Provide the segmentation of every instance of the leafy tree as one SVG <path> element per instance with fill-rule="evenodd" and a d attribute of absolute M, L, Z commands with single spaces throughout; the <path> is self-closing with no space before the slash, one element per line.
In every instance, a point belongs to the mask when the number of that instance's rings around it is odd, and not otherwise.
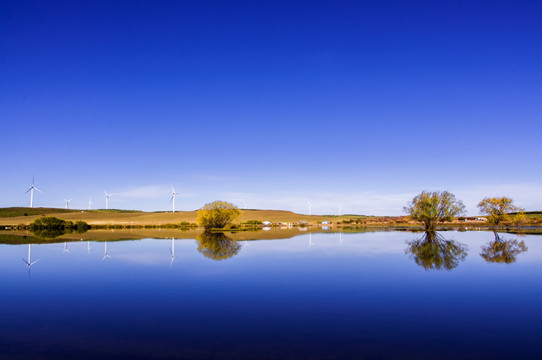
<path fill-rule="evenodd" d="M 237 254 L 241 250 L 241 245 L 236 241 L 230 238 L 223 233 L 216 233 L 204 232 L 197 237 L 198 245 L 198 251 L 206 257 L 217 261 L 227 259 Z"/>
<path fill-rule="evenodd" d="M 43 217 L 37 219 L 29 225 L 29 229 L 33 232 L 35 236 L 43 238 L 53 238 L 69 233 L 73 232 L 75 230 L 79 233 L 85 232 L 90 228 L 88 224 L 83 221 L 79 221 L 75 223 L 54 217 Z"/>
<path fill-rule="evenodd" d="M 217 229 L 221 229 L 235 220 L 241 213 L 239 209 L 233 204 L 223 201 L 215 201 L 206 205 L 198 210 L 197 222 L 207 230 L 215 228 Z"/>
<path fill-rule="evenodd" d="M 526 246 L 524 241 L 519 241 L 516 239 L 512 239 L 506 240 L 502 238 L 494 231 L 495 240 L 484 247 L 482 247 L 481 257 L 488 262 L 495 263 L 512 263 L 516 261 L 516 256 L 528 250 L 527 246 Z"/>
<path fill-rule="evenodd" d="M 440 235 L 435 232 L 427 231 L 421 239 L 414 240 L 408 243 L 409 247 L 404 251 L 411 256 L 415 262 L 427 270 L 451 270 L 458 266 L 459 262 L 463 261 L 467 255 L 467 246 L 455 241 L 445 239 Z"/>
<path fill-rule="evenodd" d="M 465 210 L 465 206 L 460 200 L 456 200 L 455 195 L 446 191 L 440 192 L 428 192 L 424 191 L 412 199 L 403 210 L 408 213 L 411 219 L 423 223 L 426 231 L 434 231 L 438 225 L 444 222 L 453 220 L 457 216 L 464 214 Z"/>
<path fill-rule="evenodd" d="M 518 219 L 523 216 L 523 209 L 520 208 L 514 205 L 512 199 L 507 197 L 495 197 L 491 198 L 485 198 L 477 205 L 481 213 L 488 216 L 488 222 L 496 226 L 497 226 L 504 222 L 512 219 L 512 213 L 517 213 Z"/>

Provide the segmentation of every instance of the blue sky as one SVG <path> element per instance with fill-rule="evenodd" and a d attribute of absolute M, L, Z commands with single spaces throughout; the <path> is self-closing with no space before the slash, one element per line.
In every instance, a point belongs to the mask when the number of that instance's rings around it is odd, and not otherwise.
<path fill-rule="evenodd" d="M 29 196 L 24 194 L 35 174 L 37 187 L 45 193 L 36 195 L 35 206 L 64 206 L 63 198 L 73 198 L 73 208 L 85 208 L 91 195 L 95 207 L 105 207 L 104 190 L 114 193 L 110 207 L 149 210 L 167 210 L 172 183 L 178 192 L 177 209 L 192 210 L 218 198 L 251 208 L 280 208 L 307 213 L 308 201 L 312 202 L 313 213 L 348 213 L 400 215 L 405 202 L 423 190 L 450 190 L 466 203 L 470 215 L 477 214 L 475 204 L 485 196 L 509 196 L 528 210 L 542 210 L 542 192 L 539 137 L 542 132 L 542 1 L 365 1 L 361 2 L 275 1 L 4 1 L 0 2 L 0 105 L 2 168 L 0 179 L 0 206 L 29 206 Z"/>

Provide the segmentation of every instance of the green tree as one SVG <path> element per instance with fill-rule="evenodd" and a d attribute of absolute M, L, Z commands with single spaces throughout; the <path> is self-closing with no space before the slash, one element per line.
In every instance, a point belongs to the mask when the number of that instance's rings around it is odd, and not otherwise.
<path fill-rule="evenodd" d="M 215 201 L 206 205 L 198 210 L 197 222 L 207 230 L 215 228 L 220 229 L 231 223 L 236 219 L 237 219 L 241 212 L 235 205 L 224 201 Z"/>
<path fill-rule="evenodd" d="M 444 222 L 453 220 L 457 216 L 464 214 L 465 210 L 465 206 L 460 200 L 456 200 L 455 195 L 446 191 L 438 192 L 428 192 L 424 191 L 412 199 L 403 210 L 409 215 L 411 219 L 422 223 L 427 231 L 434 231 L 438 225 Z"/>
<path fill-rule="evenodd" d="M 440 235 L 435 232 L 427 231 L 421 239 L 414 240 L 408 243 L 409 247 L 404 251 L 412 257 L 417 264 L 423 267 L 427 270 L 451 270 L 458 266 L 459 263 L 464 260 L 467 255 L 467 246 L 455 241 L 445 239 Z"/>
<path fill-rule="evenodd" d="M 477 205 L 481 213 L 488 216 L 488 222 L 496 226 L 497 226 L 506 221 L 513 220 L 513 213 L 517 213 L 518 220 L 522 217 L 524 217 L 522 209 L 514 205 L 512 199 L 507 197 L 495 197 L 491 198 L 485 198 Z"/>
<path fill-rule="evenodd" d="M 75 230 L 79 233 L 86 232 L 90 227 L 86 222 L 80 221 L 76 223 L 49 216 L 50 217 L 45 217 L 39 218 L 29 225 L 29 229 L 38 237 L 45 238 L 53 238 L 69 233 L 73 232 Z"/>

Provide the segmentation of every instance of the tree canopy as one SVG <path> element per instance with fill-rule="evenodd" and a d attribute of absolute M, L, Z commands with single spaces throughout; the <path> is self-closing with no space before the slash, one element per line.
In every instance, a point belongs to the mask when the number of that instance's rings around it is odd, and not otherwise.
<path fill-rule="evenodd" d="M 197 222 L 207 230 L 215 228 L 220 229 L 233 222 L 241 213 L 239 209 L 233 204 L 223 201 L 215 201 L 206 205 L 198 210 Z"/>
<path fill-rule="evenodd" d="M 437 225 L 444 222 L 453 220 L 457 216 L 464 214 L 465 210 L 465 206 L 460 200 L 456 200 L 455 195 L 446 191 L 438 192 L 439 191 L 431 192 L 424 191 L 412 199 L 403 210 L 409 215 L 411 219 L 423 223 L 427 231 L 434 231 Z"/>
<path fill-rule="evenodd" d="M 54 238 L 75 231 L 78 233 L 83 233 L 87 231 L 90 227 L 86 222 L 80 221 L 75 222 L 63 220 L 55 217 L 42 217 L 37 219 L 29 225 L 29 230 L 33 232 L 35 236 L 42 238 Z"/>
<path fill-rule="evenodd" d="M 523 209 L 520 208 L 514 205 L 512 199 L 507 197 L 495 197 L 491 198 L 485 198 L 477 205 L 481 213 L 488 216 L 488 222 L 496 226 L 497 226 L 504 222 L 512 219 L 512 214 L 517 212 L 518 219 L 523 216 Z"/>

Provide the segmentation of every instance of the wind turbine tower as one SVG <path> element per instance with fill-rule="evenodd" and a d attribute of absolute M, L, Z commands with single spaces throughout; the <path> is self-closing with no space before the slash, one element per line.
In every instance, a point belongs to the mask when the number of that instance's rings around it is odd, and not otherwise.
<path fill-rule="evenodd" d="M 170 200 L 170 203 L 172 203 L 172 212 L 175 213 L 175 201 L 176 195 L 178 195 L 179 194 L 175 192 L 173 185 L 172 186 L 172 196 Z"/>
<path fill-rule="evenodd" d="M 106 210 L 108 209 L 108 205 L 109 197 L 113 195 L 112 193 L 110 194 L 109 194 L 104 190 L 106 202 Z"/>
<path fill-rule="evenodd" d="M 65 203 L 65 208 L 68 209 L 69 205 L 69 203 L 73 200 L 71 199 L 68 200 L 64 199 Z"/>
<path fill-rule="evenodd" d="M 43 193 L 42 191 L 35 187 L 34 182 L 34 176 L 33 178 L 32 185 L 30 187 L 25 193 L 25 194 L 29 192 L 30 192 L 31 195 L 30 200 L 30 208 L 33 208 L 33 198 L 34 190 L 39 191 L 37 192 Z"/>
<path fill-rule="evenodd" d="M 88 209 L 91 210 L 92 205 L 92 201 L 91 197 L 89 198 Z"/>

